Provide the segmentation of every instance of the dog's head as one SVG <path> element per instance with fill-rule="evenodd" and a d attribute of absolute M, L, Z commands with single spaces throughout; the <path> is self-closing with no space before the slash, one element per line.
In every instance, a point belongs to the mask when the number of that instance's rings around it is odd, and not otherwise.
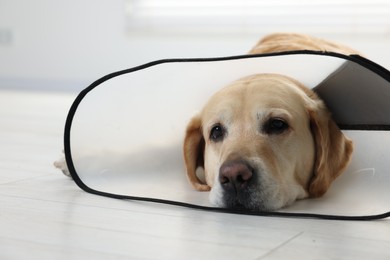
<path fill-rule="evenodd" d="M 202 191 L 210 191 L 210 202 L 216 206 L 234 208 L 243 208 L 251 210 L 275 210 L 290 204 L 297 199 L 322 196 L 328 189 L 332 182 L 348 164 L 353 150 L 352 142 L 345 137 L 332 119 L 324 104 L 313 92 L 294 80 L 281 75 L 271 74 L 260 74 L 241 79 L 222 89 L 213 96 L 198 115 L 193 118 L 188 125 L 184 142 L 184 156 L 188 177 L 195 189 Z M 204 180 L 196 175 L 199 168 L 204 168 Z"/>

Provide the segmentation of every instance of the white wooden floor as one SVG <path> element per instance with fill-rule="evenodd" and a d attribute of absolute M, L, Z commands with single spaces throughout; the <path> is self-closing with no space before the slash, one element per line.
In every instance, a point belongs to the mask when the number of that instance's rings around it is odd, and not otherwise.
<path fill-rule="evenodd" d="M 170 206 L 111 199 L 85 193 L 52 166 L 53 161 L 57 159 L 62 148 L 62 135 L 65 116 L 74 96 L 69 94 L 36 92 L 2 91 L 0 93 L 0 259 L 354 259 L 390 259 L 390 219 L 372 222 L 349 222 L 302 219 L 274 218 L 213 213 Z"/>

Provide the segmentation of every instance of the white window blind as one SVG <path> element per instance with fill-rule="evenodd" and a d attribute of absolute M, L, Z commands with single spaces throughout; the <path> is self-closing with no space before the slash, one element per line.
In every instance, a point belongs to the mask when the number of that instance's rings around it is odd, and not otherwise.
<path fill-rule="evenodd" d="M 390 33 L 390 0 L 384 0 L 273 0 L 154 0 L 126 0 L 126 13 L 129 29 L 143 31 L 209 32 L 218 33 L 251 33 L 285 31 L 346 33 Z"/>

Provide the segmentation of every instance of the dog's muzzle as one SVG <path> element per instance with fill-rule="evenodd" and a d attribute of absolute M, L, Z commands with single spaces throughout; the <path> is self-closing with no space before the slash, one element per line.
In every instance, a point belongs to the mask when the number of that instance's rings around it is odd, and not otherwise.
<path fill-rule="evenodd" d="M 223 191 L 223 199 L 225 207 L 230 208 L 241 208 L 250 209 L 251 207 L 249 205 L 251 200 L 251 191 L 255 185 L 256 181 L 256 175 L 254 170 L 249 163 L 244 160 L 235 160 L 233 161 L 227 161 L 223 163 L 219 170 L 219 181 Z"/>

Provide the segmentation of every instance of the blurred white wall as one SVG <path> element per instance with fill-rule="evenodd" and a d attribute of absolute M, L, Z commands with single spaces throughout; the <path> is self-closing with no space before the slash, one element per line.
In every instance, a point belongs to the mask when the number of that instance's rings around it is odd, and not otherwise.
<path fill-rule="evenodd" d="M 130 0 L 70 0 L 66 1 L 52 0 L 0 0 L 0 88 L 44 89 L 57 90 L 81 90 L 93 81 L 108 73 L 142 64 L 151 61 L 164 58 L 191 57 L 207 57 L 226 56 L 243 54 L 253 46 L 258 39 L 268 31 L 264 28 L 274 28 L 281 31 L 289 21 L 274 21 L 279 27 L 272 27 L 273 19 L 267 19 L 267 24 L 255 24 L 248 31 L 248 24 L 240 31 L 239 25 L 232 31 L 216 32 L 212 33 L 200 30 L 152 30 L 144 29 L 132 30 L 129 25 L 129 13 L 125 11 Z M 373 60 L 390 69 L 390 29 L 362 33 L 357 30 L 346 32 L 337 30 L 337 25 L 329 21 L 329 31 L 308 31 L 314 35 L 338 41 L 360 50 Z M 288 26 L 285 31 L 305 32 L 308 27 Z"/>

